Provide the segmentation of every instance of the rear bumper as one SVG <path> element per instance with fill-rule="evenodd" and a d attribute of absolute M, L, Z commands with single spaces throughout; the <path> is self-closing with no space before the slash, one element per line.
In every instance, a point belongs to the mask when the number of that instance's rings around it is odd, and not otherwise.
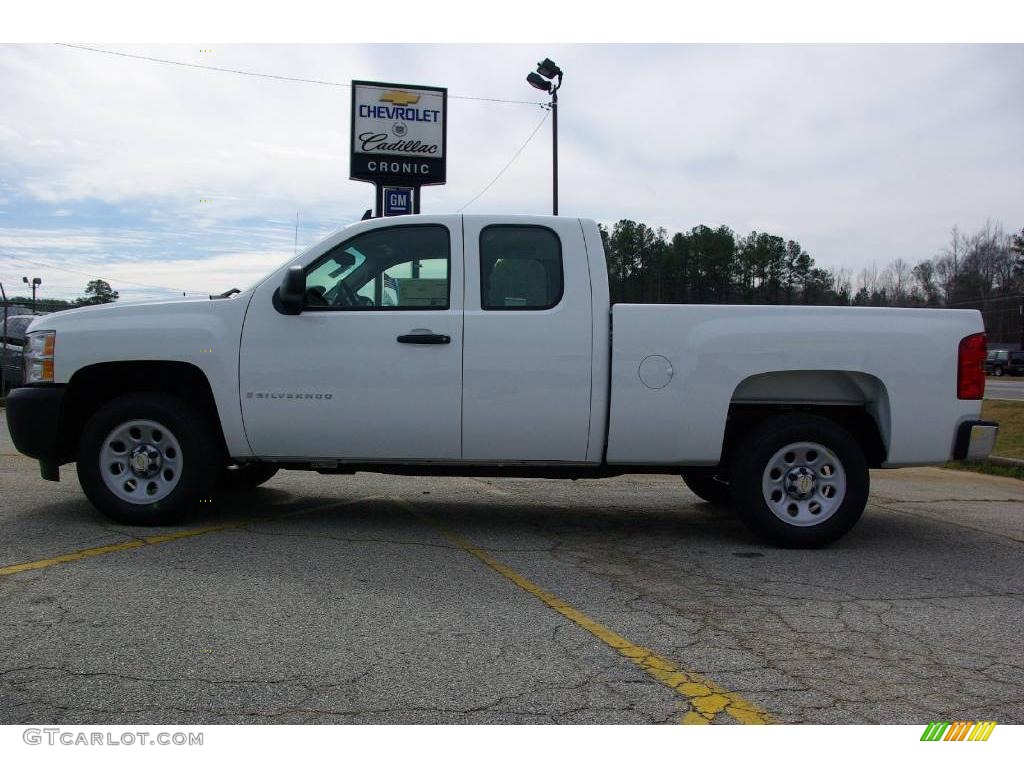
<path fill-rule="evenodd" d="M 952 459 L 960 461 L 973 461 L 982 460 L 988 457 L 994 448 L 999 425 L 995 422 L 973 420 L 961 423 L 957 430 Z"/>
<path fill-rule="evenodd" d="M 55 474 L 57 466 L 61 463 L 60 436 L 60 419 L 65 390 L 63 385 L 49 386 L 32 386 L 15 388 L 8 394 L 6 404 L 8 428 L 16 449 L 25 455 L 39 460 L 43 478 L 56 479 L 47 475 Z"/>

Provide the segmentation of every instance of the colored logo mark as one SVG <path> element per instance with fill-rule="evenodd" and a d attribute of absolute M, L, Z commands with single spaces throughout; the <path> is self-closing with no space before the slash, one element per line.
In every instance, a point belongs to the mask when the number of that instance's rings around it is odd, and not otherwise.
<path fill-rule="evenodd" d="M 418 103 L 421 95 L 403 91 L 388 91 L 380 95 L 379 101 L 385 102 L 389 102 L 398 106 L 406 106 Z"/>
<path fill-rule="evenodd" d="M 920 741 L 987 741 L 996 725 L 996 721 L 957 721 L 953 722 L 941 721 L 934 721 L 929 723 L 921 737 Z"/>

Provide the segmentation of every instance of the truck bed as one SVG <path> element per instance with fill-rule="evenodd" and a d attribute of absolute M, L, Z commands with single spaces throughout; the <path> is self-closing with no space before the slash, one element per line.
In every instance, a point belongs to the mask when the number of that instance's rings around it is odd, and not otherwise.
<path fill-rule="evenodd" d="M 955 310 L 801 306 L 650 305 L 617 304 L 612 309 L 611 393 L 607 461 L 619 464 L 668 462 L 693 465 L 713 465 L 719 463 L 730 405 L 793 402 L 865 406 L 876 419 L 887 454 L 884 467 L 947 462 L 954 437 L 949 425 L 979 417 L 981 402 L 956 399 L 958 339 L 984 330 L 977 311 Z"/>

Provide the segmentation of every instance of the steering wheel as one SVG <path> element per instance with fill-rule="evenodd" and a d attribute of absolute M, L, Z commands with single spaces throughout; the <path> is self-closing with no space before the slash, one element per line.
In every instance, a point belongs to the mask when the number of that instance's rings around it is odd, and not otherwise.
<path fill-rule="evenodd" d="M 336 304 L 342 304 L 345 306 L 363 306 L 362 297 L 355 292 L 343 281 L 338 284 L 341 290 L 338 291 Z"/>

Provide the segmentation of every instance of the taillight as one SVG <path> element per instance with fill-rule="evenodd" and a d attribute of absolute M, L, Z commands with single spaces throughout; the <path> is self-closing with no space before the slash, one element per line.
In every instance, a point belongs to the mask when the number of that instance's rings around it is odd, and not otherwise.
<path fill-rule="evenodd" d="M 959 343 L 958 354 L 957 385 L 957 398 L 963 400 L 979 400 L 983 398 L 985 385 L 984 362 L 986 355 L 986 334 L 978 333 L 963 338 Z"/>

